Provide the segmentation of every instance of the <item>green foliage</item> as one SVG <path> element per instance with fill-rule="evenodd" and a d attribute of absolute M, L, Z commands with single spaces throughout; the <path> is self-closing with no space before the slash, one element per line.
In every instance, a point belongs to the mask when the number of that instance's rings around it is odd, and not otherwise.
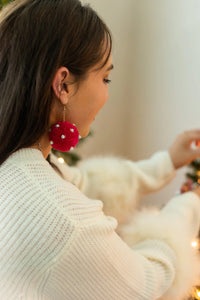
<path fill-rule="evenodd" d="M 5 5 L 13 0 L 0 0 L 0 9 Z"/>
<path fill-rule="evenodd" d="M 53 154 L 54 154 L 58 157 L 62 157 L 69 166 L 73 166 L 77 164 L 81 159 L 81 157 L 77 154 L 73 152 L 63 152 L 56 150 L 53 149 L 51 150 Z"/>
<path fill-rule="evenodd" d="M 52 147 L 52 153 L 58 157 L 62 157 L 69 166 L 73 166 L 77 164 L 79 160 L 80 161 L 82 159 L 78 154 L 73 151 L 67 152 L 63 152 L 56 150 L 55 151 Z M 93 136 L 93 131 L 90 131 L 90 132 L 86 138 L 83 138 L 80 140 L 76 147 L 76 148 L 80 146 L 85 140 L 87 138 L 90 136 L 90 137 Z"/>
<path fill-rule="evenodd" d="M 199 177 L 196 175 L 194 175 L 190 173 L 186 173 L 186 177 L 190 179 L 195 183 L 198 181 Z"/>
<path fill-rule="evenodd" d="M 197 183 L 200 178 L 200 175 L 199 177 L 198 172 L 200 172 L 200 159 L 197 159 L 195 160 L 187 167 L 190 168 L 190 172 L 186 173 L 186 177 L 192 180 L 194 182 L 192 183 Z"/>

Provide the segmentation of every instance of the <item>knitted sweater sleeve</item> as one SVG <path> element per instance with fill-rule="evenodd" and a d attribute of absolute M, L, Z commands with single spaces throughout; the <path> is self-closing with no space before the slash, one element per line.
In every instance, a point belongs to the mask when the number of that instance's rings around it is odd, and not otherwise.
<path fill-rule="evenodd" d="M 150 159 L 134 162 L 114 157 L 98 157 L 89 159 L 81 162 L 78 168 L 60 164 L 55 156 L 51 155 L 51 160 L 60 170 L 64 179 L 73 183 L 86 195 L 90 198 L 99 199 L 104 203 L 104 214 L 114 216 L 120 224 L 126 222 L 133 213 L 137 203 L 140 198 L 150 193 L 158 191 L 172 181 L 176 174 L 175 170 L 168 152 L 166 151 L 155 153 Z"/>
<path fill-rule="evenodd" d="M 145 215 L 146 219 L 138 217 L 127 240 L 127 244 L 122 241 L 119 236 L 115 233 L 116 223 L 115 219 L 111 217 L 99 216 L 95 222 L 88 222 L 78 226 L 75 237 L 72 242 L 68 252 L 64 252 L 59 261 L 50 270 L 48 276 L 48 280 L 43 291 L 47 299 L 93 299 L 98 300 L 107 299 L 130 300 L 153 300 L 157 299 L 168 300 L 181 300 L 189 294 L 191 288 L 196 282 L 198 265 L 196 256 L 190 246 L 189 241 L 196 232 L 199 225 L 199 214 L 195 213 L 197 208 L 199 212 L 200 205 L 198 197 L 192 193 L 178 199 L 173 199 L 166 208 L 160 215 L 155 215 L 150 212 Z M 170 213 L 175 217 L 170 219 Z M 179 202 L 183 201 L 182 206 Z M 184 229 L 184 235 L 181 233 Z"/>
<path fill-rule="evenodd" d="M 112 299 L 125 300 L 154 300 L 160 298 L 166 300 L 182 300 L 194 283 L 196 278 L 195 267 L 196 257 L 189 244 L 190 239 L 196 234 L 199 227 L 200 211 L 200 202 L 198 196 L 192 192 L 181 195 L 171 200 L 161 212 L 156 215 L 150 211 L 137 217 L 129 228 L 121 228 L 121 232 L 116 233 L 117 227 L 116 218 L 105 216 L 102 210 L 102 202 L 97 200 L 90 200 L 79 191 L 75 186 L 59 177 L 52 169 L 37 150 L 32 150 L 22 150 L 23 157 L 16 153 L 0 169 L 1 176 L 0 203 L 0 299 L 7 300 L 21 299 L 26 300 L 54 300 L 83 299 L 108 300 Z"/>
<path fill-rule="evenodd" d="M 156 239 L 159 235 L 159 239 L 168 244 L 174 251 L 176 255 L 176 260 L 173 279 L 170 288 L 158 299 L 167 300 L 177 300 L 188 299 L 189 295 L 191 296 L 191 290 L 193 286 L 200 283 L 200 260 L 199 253 L 194 250 L 191 246 L 191 241 L 197 236 L 200 225 L 200 200 L 198 196 L 192 192 L 189 192 L 172 198 L 164 208 L 160 212 L 156 211 L 146 211 L 138 212 L 133 216 L 132 221 L 125 225 L 121 225 L 117 230 L 118 233 L 125 242 L 136 251 L 138 251 L 150 259 L 155 259 L 151 257 L 151 252 L 153 249 L 148 248 L 149 238 Z M 158 259 L 160 254 L 158 254 L 157 259 Z"/>

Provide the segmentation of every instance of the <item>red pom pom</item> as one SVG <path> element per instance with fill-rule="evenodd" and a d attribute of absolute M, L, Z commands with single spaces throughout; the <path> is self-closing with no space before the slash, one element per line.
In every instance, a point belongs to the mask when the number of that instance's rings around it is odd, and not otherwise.
<path fill-rule="evenodd" d="M 66 121 L 60 121 L 52 126 L 50 129 L 49 136 L 50 143 L 52 147 L 56 150 L 63 152 L 65 152 L 71 150 L 72 146 L 74 148 L 77 144 L 79 141 L 79 134 L 78 130 L 75 125 L 72 124 Z"/>

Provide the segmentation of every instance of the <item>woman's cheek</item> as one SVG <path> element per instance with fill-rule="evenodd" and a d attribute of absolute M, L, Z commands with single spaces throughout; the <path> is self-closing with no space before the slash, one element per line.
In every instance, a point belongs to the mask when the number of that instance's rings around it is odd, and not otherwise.
<path fill-rule="evenodd" d="M 108 86 L 107 86 L 105 94 L 105 100 L 104 104 L 108 101 L 109 97 L 109 93 Z"/>

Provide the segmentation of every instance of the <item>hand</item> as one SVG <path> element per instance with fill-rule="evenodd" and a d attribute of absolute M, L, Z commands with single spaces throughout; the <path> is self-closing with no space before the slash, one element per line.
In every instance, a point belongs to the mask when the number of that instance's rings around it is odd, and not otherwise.
<path fill-rule="evenodd" d="M 173 144 L 169 150 L 169 153 L 171 157 L 175 169 L 177 169 L 184 166 L 189 164 L 194 160 L 200 157 L 200 147 L 192 150 L 191 146 L 192 142 L 195 142 L 200 141 L 200 130 L 196 129 L 198 130 L 194 130 L 186 131 L 178 136 Z"/>

